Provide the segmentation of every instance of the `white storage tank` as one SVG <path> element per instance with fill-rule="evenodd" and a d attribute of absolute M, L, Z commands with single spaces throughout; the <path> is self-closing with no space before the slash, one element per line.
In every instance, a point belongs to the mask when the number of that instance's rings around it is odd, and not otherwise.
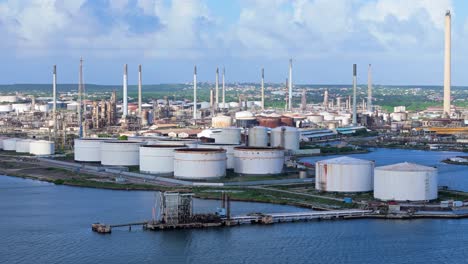
<path fill-rule="evenodd" d="M 438 195 L 438 173 L 436 168 L 405 162 L 397 164 L 378 167 L 375 168 L 374 189 L 374 197 L 377 199 L 387 201 L 387 200 L 404 201 L 424 201 L 437 199 Z"/>
<path fill-rule="evenodd" d="M 229 116 L 220 115 L 212 118 L 212 127 L 217 128 L 223 128 L 230 127 L 232 124 L 232 118 Z"/>
<path fill-rule="evenodd" d="M 12 105 L 10 104 L 0 104 L 0 112 L 4 113 L 9 112 L 10 112 L 14 109 L 12 109 Z"/>
<path fill-rule="evenodd" d="M 250 128 L 248 131 L 249 136 L 248 139 L 248 145 L 252 147 L 267 147 L 269 143 L 268 128 L 261 126 L 255 126 L 257 127 Z"/>
<path fill-rule="evenodd" d="M 16 138 L 8 138 L 3 140 L 3 150 L 8 151 L 16 151 L 16 141 L 20 140 Z"/>
<path fill-rule="evenodd" d="M 149 141 L 148 144 L 159 145 L 185 145 L 190 148 L 196 148 L 199 143 L 200 142 L 196 139 L 178 139 L 174 138 L 172 139 L 161 139 L 154 141 Z"/>
<path fill-rule="evenodd" d="M 30 143 L 34 140 L 27 139 L 24 139 L 16 141 L 16 152 L 19 153 L 30 153 Z"/>
<path fill-rule="evenodd" d="M 307 120 L 308 120 L 312 122 L 318 124 L 316 123 L 320 123 L 324 121 L 324 117 L 321 115 L 309 115 L 307 116 Z"/>
<path fill-rule="evenodd" d="M 12 104 L 12 109 L 17 112 L 20 113 L 30 111 L 31 107 L 31 105 L 30 104 L 22 103 L 18 103 L 16 104 Z"/>
<path fill-rule="evenodd" d="M 373 190 L 374 161 L 365 160 L 348 157 L 339 157 L 334 159 L 323 160 L 316 162 L 316 173 L 315 186 L 317 190 L 331 192 L 367 192 Z"/>
<path fill-rule="evenodd" d="M 187 148 L 187 145 L 176 145 L 144 145 L 140 146 L 140 168 L 140 172 L 172 175 L 174 171 L 174 150 L 179 149 Z"/>
<path fill-rule="evenodd" d="M 204 137 L 213 138 L 217 144 L 240 144 L 241 140 L 241 129 L 239 128 L 222 128 L 218 129 L 212 129 L 204 130 L 196 135 L 199 137 Z"/>
<path fill-rule="evenodd" d="M 234 148 L 240 146 L 239 144 L 222 144 L 210 143 L 206 143 L 204 144 L 200 144 L 199 143 L 198 148 L 205 148 L 203 149 L 210 148 L 217 148 L 226 150 L 227 161 L 226 166 L 227 169 L 234 169 Z"/>
<path fill-rule="evenodd" d="M 283 127 L 277 127 L 271 130 L 271 144 L 269 144 L 273 147 L 281 147 L 287 150 L 292 150 L 294 151 L 299 149 L 300 133 L 300 132 L 297 128 L 293 127 L 281 126 Z"/>
<path fill-rule="evenodd" d="M 1 137 L 0 135 L 0 150 L 3 150 L 3 142 L 5 139 L 9 139 L 6 137 Z"/>
<path fill-rule="evenodd" d="M 30 152 L 28 153 L 35 155 L 51 155 L 55 154 L 55 143 L 51 141 L 41 140 L 36 140 L 38 141 L 34 141 L 30 142 Z"/>
<path fill-rule="evenodd" d="M 214 179 L 224 177 L 226 174 L 226 150 L 217 148 L 206 149 L 196 148 L 188 148 L 186 149 L 181 149 L 175 150 L 174 159 L 174 177 L 182 179 Z"/>
<path fill-rule="evenodd" d="M 234 150 L 234 172 L 241 174 L 248 175 L 273 175 L 282 173 L 284 164 L 285 158 L 284 150 L 282 148 L 268 147 L 235 147 Z"/>
<path fill-rule="evenodd" d="M 17 102 L 18 99 L 16 95 L 0 95 L 0 102 L 4 102 L 13 103 Z"/>
<path fill-rule="evenodd" d="M 111 139 L 101 138 L 83 138 L 79 139 L 74 139 L 74 160 L 80 162 L 101 162 L 101 143 L 105 141 L 109 141 Z"/>
<path fill-rule="evenodd" d="M 0 95 L 0 103 L 16 103 L 18 101 L 18 97 L 15 95 Z"/>
<path fill-rule="evenodd" d="M 107 141 L 101 142 L 101 164 L 111 166 L 135 166 L 139 165 L 139 148 L 143 143 L 139 142 L 122 140 L 116 140 L 114 141 Z"/>

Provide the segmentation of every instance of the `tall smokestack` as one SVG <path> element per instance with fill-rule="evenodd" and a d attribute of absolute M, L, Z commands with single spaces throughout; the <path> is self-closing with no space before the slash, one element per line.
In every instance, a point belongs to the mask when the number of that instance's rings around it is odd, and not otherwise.
<path fill-rule="evenodd" d="M 289 85 L 288 102 L 288 108 L 291 112 L 292 108 L 292 84 L 293 86 L 292 79 L 292 57 L 289 62 Z"/>
<path fill-rule="evenodd" d="M 357 86 L 356 88 L 357 82 L 357 65 L 355 64 L 353 64 L 353 112 L 352 121 L 354 126 L 358 125 L 357 124 L 357 104 L 356 100 L 357 92 Z"/>
<path fill-rule="evenodd" d="M 78 96 L 78 118 L 79 134 L 79 138 L 81 138 L 83 137 L 82 112 L 82 101 L 83 81 L 83 70 L 82 72 L 83 64 L 83 60 L 84 59 L 80 58 L 79 77 Z"/>
<path fill-rule="evenodd" d="M 222 77 L 222 101 L 223 109 L 226 108 L 225 103 L 225 69 L 223 66 Z"/>
<path fill-rule="evenodd" d="M 143 66 L 139 65 L 138 80 L 138 113 L 140 118 L 142 118 L 142 67 Z"/>
<path fill-rule="evenodd" d="M 54 132 L 53 134 L 54 138 L 54 142 L 56 142 L 57 134 L 57 119 L 56 110 L 57 92 L 56 88 L 57 82 L 56 69 L 56 65 L 54 65 L 53 68 L 53 125 Z"/>
<path fill-rule="evenodd" d="M 337 99 L 337 107 L 340 111 L 341 105 L 341 97 L 337 97 L 336 101 Z"/>
<path fill-rule="evenodd" d="M 214 109 L 217 109 L 219 106 L 219 69 L 217 66 L 216 71 L 216 76 L 215 93 L 215 105 Z"/>
<path fill-rule="evenodd" d="M 197 68 L 198 67 L 194 66 L 193 87 L 194 91 L 193 90 L 194 95 L 193 104 L 194 104 L 193 109 L 193 116 L 194 122 L 196 121 L 197 117 Z"/>
<path fill-rule="evenodd" d="M 369 64 L 368 71 L 368 91 L 367 106 L 367 110 L 370 114 L 372 111 L 372 77 L 371 64 Z"/>
<path fill-rule="evenodd" d="M 266 109 L 265 108 L 265 104 L 264 87 L 264 68 L 262 68 L 261 71 L 261 102 L 262 110 Z"/>
<path fill-rule="evenodd" d="M 123 84 L 123 112 L 122 117 L 126 117 L 128 114 L 128 93 L 127 95 L 128 78 L 127 73 L 128 75 L 128 68 L 127 64 L 124 65 Z"/>
<path fill-rule="evenodd" d="M 304 111 L 306 110 L 307 100 L 306 93 L 306 89 L 304 89 L 302 90 L 301 103 L 301 110 Z"/>
<path fill-rule="evenodd" d="M 328 89 L 326 89 L 324 93 L 323 106 L 326 108 L 328 108 L 328 100 L 329 102 L 328 95 Z"/>
<path fill-rule="evenodd" d="M 450 107 L 451 85 L 451 14 L 448 9 L 445 15 L 445 41 L 444 64 L 444 94 L 443 113 L 446 117 L 450 117 Z"/>

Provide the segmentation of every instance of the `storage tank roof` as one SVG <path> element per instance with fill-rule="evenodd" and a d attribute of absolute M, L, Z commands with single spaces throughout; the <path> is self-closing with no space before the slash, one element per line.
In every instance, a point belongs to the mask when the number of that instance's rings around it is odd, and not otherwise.
<path fill-rule="evenodd" d="M 437 168 L 425 166 L 417 164 L 405 162 L 402 163 L 395 164 L 384 166 L 377 167 L 375 168 L 379 170 L 394 171 L 433 171 Z"/>
<path fill-rule="evenodd" d="M 341 157 L 324 160 L 319 161 L 320 163 L 331 164 L 362 164 L 360 165 L 368 164 L 372 163 L 372 161 L 354 158 L 353 158 L 345 156 L 343 157 Z"/>
<path fill-rule="evenodd" d="M 282 131 L 283 129 L 288 132 L 295 132 L 299 131 L 296 127 L 284 126 L 280 126 L 282 127 L 278 127 L 271 129 L 274 131 Z"/>

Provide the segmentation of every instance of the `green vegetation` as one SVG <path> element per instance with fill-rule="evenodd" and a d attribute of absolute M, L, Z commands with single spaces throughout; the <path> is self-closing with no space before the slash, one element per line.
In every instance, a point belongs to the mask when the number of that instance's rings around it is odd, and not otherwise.
<path fill-rule="evenodd" d="M 128 140 L 128 136 L 124 135 L 122 135 L 118 137 L 117 140 Z"/>

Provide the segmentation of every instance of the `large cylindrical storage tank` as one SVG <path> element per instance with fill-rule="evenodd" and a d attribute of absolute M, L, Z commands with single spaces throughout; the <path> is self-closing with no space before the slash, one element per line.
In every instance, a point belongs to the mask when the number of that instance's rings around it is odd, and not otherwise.
<path fill-rule="evenodd" d="M 149 141 L 148 144 L 153 145 L 185 145 L 190 148 L 196 148 L 199 142 L 197 139 L 159 139 L 161 140 L 153 141 Z"/>
<path fill-rule="evenodd" d="M 79 139 L 74 139 L 74 160 L 80 162 L 101 162 L 101 143 L 105 141 L 109 141 L 111 139 L 95 138 L 83 138 Z"/>
<path fill-rule="evenodd" d="M 140 161 L 140 168 L 139 168 L 141 172 L 149 173 L 162 174 L 172 175 L 174 171 L 174 150 L 179 149 L 188 148 L 184 145 L 141 145 L 140 148 Z"/>
<path fill-rule="evenodd" d="M 0 135 L 0 150 L 3 150 L 3 142 L 5 139 L 9 139 L 6 137 L 1 137 Z"/>
<path fill-rule="evenodd" d="M 211 132 L 210 138 L 213 138 L 217 144 L 240 144 L 241 140 L 241 129 L 239 128 L 224 128 L 220 129 L 213 129 Z"/>
<path fill-rule="evenodd" d="M 224 177 L 226 174 L 226 150 L 215 148 L 208 149 L 194 148 L 188 148 L 186 149 L 181 149 L 175 150 L 174 159 L 174 177 L 181 179 L 214 179 Z"/>
<path fill-rule="evenodd" d="M 30 153 L 30 143 L 34 140 L 27 139 L 24 139 L 16 141 L 16 147 L 15 151 L 18 153 Z"/>
<path fill-rule="evenodd" d="M 211 143 L 207 143 L 205 144 L 200 144 L 199 143 L 198 148 L 205 148 L 203 149 L 212 148 L 217 148 L 226 150 L 226 154 L 227 158 L 226 167 L 228 169 L 234 169 L 234 148 L 240 146 L 239 144 L 221 144 Z"/>
<path fill-rule="evenodd" d="M 435 168 L 406 162 L 392 165 L 377 167 L 375 168 L 374 187 L 374 197 L 377 199 L 387 201 L 387 200 L 404 201 L 421 201 L 438 199 L 438 173 L 436 168 Z"/>
<path fill-rule="evenodd" d="M 249 128 L 248 135 L 248 145 L 252 147 L 252 146 L 257 147 L 267 147 L 269 143 L 268 128 L 259 126 L 258 126 L 250 129 Z"/>
<path fill-rule="evenodd" d="M 8 151 L 16 151 L 16 142 L 20 139 L 14 138 L 3 139 L 3 150 Z"/>
<path fill-rule="evenodd" d="M 365 160 L 348 157 L 339 157 L 337 158 L 329 159 L 316 162 L 316 173 L 315 186 L 317 190 L 331 192 L 367 192 L 373 190 L 374 161 Z"/>
<path fill-rule="evenodd" d="M 12 110 L 12 105 L 10 104 L 0 104 L 0 112 L 4 112 L 3 113 L 7 112 L 11 112 L 13 109 Z"/>
<path fill-rule="evenodd" d="M 28 153 L 35 155 L 51 155 L 55 154 L 55 143 L 51 141 L 39 140 L 38 141 L 34 141 L 30 142 L 30 152 Z"/>
<path fill-rule="evenodd" d="M 257 117 L 257 122 L 258 120 L 259 126 L 261 126 L 271 128 L 275 128 L 279 126 L 280 126 L 280 117 Z"/>
<path fill-rule="evenodd" d="M 16 95 L 0 95 L 0 102 L 3 102 L 14 103 L 18 101 L 18 99 Z"/>
<path fill-rule="evenodd" d="M 278 127 L 271 130 L 271 138 L 270 142 L 272 147 L 281 147 L 287 150 L 299 150 L 300 132 L 297 128 L 292 127 L 288 127 L 282 126 L 283 127 Z"/>
<path fill-rule="evenodd" d="M 248 175 L 273 175 L 282 173 L 283 168 L 285 159 L 284 151 L 282 148 L 260 147 L 235 147 L 234 150 L 234 172 L 241 174 Z"/>
<path fill-rule="evenodd" d="M 230 127 L 232 124 L 232 118 L 229 116 L 220 115 L 212 118 L 212 127 L 217 128 L 223 128 Z"/>
<path fill-rule="evenodd" d="M 118 140 L 114 141 L 109 141 L 101 142 L 101 164 L 111 166 L 135 166 L 139 165 L 139 147 L 144 143 L 133 141 Z"/>
<path fill-rule="evenodd" d="M 21 112 L 19 113 L 30 111 L 31 107 L 31 105 L 30 104 L 22 103 L 18 103 L 16 104 L 12 104 L 12 109 L 17 112 Z"/>
<path fill-rule="evenodd" d="M 321 115 L 309 115 L 308 114 L 307 119 L 310 121 L 317 124 L 318 123 L 320 123 L 324 121 L 324 117 Z"/>

